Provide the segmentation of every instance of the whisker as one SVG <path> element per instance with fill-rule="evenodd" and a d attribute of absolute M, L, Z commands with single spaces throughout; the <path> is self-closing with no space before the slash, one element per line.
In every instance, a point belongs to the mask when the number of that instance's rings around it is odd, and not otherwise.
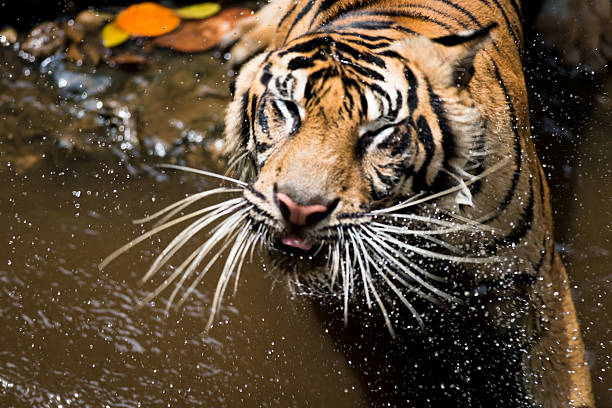
<path fill-rule="evenodd" d="M 405 274 L 426 288 L 433 293 L 445 299 L 461 302 L 459 299 L 437 288 L 422 278 L 417 274 L 413 273 L 408 267 L 409 266 L 416 270 L 417 266 L 400 253 L 396 253 L 397 258 L 398 257 L 407 264 L 400 263 L 391 253 L 387 252 L 387 250 L 393 251 L 395 250 L 378 236 L 374 234 L 365 227 L 362 227 L 370 236 L 374 240 L 379 244 L 375 247 L 372 241 L 368 243 L 374 249 L 376 253 L 384 256 L 383 260 L 387 260 L 395 264 L 400 270 L 400 272 Z M 383 247 L 387 249 L 388 250 L 383 249 Z M 407 270 L 401 270 L 405 268 Z"/>
<path fill-rule="evenodd" d="M 450 217 L 454 218 L 466 224 L 472 225 L 477 228 L 482 230 L 486 230 L 495 233 L 498 229 L 495 228 L 482 223 L 482 220 L 486 220 L 490 218 L 494 214 L 498 211 L 496 210 L 492 211 L 476 219 L 471 219 L 460 215 L 453 211 L 441 209 L 438 208 L 437 210 L 442 212 L 446 215 Z"/>
<path fill-rule="evenodd" d="M 218 219 L 239 208 L 245 205 L 245 202 L 240 202 L 227 208 L 222 207 L 196 221 L 179 233 L 166 247 L 157 257 L 156 259 L 142 279 L 143 282 L 149 279 L 166 263 L 172 258 L 177 251 L 181 248 L 196 234 L 204 228 Z"/>
<path fill-rule="evenodd" d="M 196 217 L 207 212 L 210 212 L 220 207 L 234 204 L 240 202 L 244 198 L 237 198 L 218 204 L 212 205 L 175 219 L 157 227 L 156 227 L 124 245 L 105 258 L 98 266 L 99 270 L 103 269 L 111 262 L 126 251 L 150 237 L 164 230 L 191 218 Z"/>
<path fill-rule="evenodd" d="M 452 244 L 439 238 L 438 238 L 431 236 L 424 236 L 423 238 L 428 241 L 432 242 L 456 254 L 463 255 L 465 255 L 465 251 L 461 249 L 455 245 Z"/>
<path fill-rule="evenodd" d="M 344 233 L 340 230 L 341 235 L 340 238 L 340 247 L 345 247 L 344 255 L 344 259 L 340 261 L 341 272 L 343 288 L 344 300 L 344 319 L 345 325 L 348 324 L 348 306 L 350 295 L 352 292 L 353 279 L 352 278 L 352 268 L 349 267 L 351 260 L 349 248 L 346 244 Z"/>
<path fill-rule="evenodd" d="M 231 188 L 222 187 L 193 194 L 178 201 L 160 210 L 155 213 L 144 218 L 138 219 L 132 221 L 133 224 L 143 224 L 151 221 L 155 219 L 177 207 L 181 208 L 177 212 L 183 209 L 187 206 L 203 198 L 211 195 L 225 193 L 242 192 L 244 189 L 235 188 Z"/>
<path fill-rule="evenodd" d="M 247 214 L 248 208 L 245 208 L 229 217 L 222 222 L 223 227 L 219 227 L 207 241 L 204 247 L 186 271 L 180 281 L 172 292 L 168 303 L 171 305 L 187 278 L 191 275 L 204 258 L 224 237 L 228 237 L 221 249 L 216 252 L 186 290 L 179 301 L 182 305 L 197 285 L 205 276 L 208 271 L 216 261 L 224 252 L 239 232 L 236 230 Z"/>
<path fill-rule="evenodd" d="M 380 267 L 376 267 L 376 268 L 380 275 L 391 289 L 398 297 L 400 300 L 409 310 L 418 323 L 421 328 L 424 328 L 424 323 L 420 315 L 411 303 L 407 299 L 401 291 L 389 278 L 385 272 Z M 399 276 L 393 270 L 389 270 L 391 276 L 403 285 L 414 291 L 422 297 L 435 303 L 435 299 L 411 285 Z M 394 332 L 390 329 L 392 336 L 395 336 Z"/>
<path fill-rule="evenodd" d="M 179 170 L 216 178 L 227 181 L 246 187 L 248 183 L 237 179 L 222 175 L 212 172 L 193 168 L 179 165 L 171 164 L 159 164 L 155 167 L 163 168 L 167 168 Z"/>
<path fill-rule="evenodd" d="M 375 299 L 383 315 L 384 320 L 387 327 L 392 337 L 396 336 L 394 331 L 387 311 L 370 277 L 368 283 Z"/>
<path fill-rule="evenodd" d="M 233 294 L 236 295 L 241 271 L 244 264 L 244 261 L 246 257 L 248 252 L 249 246 L 251 250 L 251 256 L 252 254 L 252 249 L 257 245 L 257 241 L 261 238 L 258 235 L 250 231 L 249 235 L 246 236 L 245 239 L 247 242 L 245 250 L 242 253 L 241 258 L 238 263 L 238 268 L 234 275 L 234 283 Z"/>
<path fill-rule="evenodd" d="M 379 217 L 387 217 L 397 219 L 404 219 L 416 221 L 438 225 L 446 227 L 450 229 L 455 228 L 462 225 L 451 221 L 447 221 L 435 218 L 413 214 L 397 214 L 399 213 L 381 214 L 367 213 L 364 215 L 369 215 Z M 494 230 L 494 228 L 479 223 L 472 220 L 466 219 L 466 224 L 473 224 L 473 227 L 484 230 Z"/>
<path fill-rule="evenodd" d="M 505 159 L 484 171 L 478 175 L 473 177 L 461 185 L 457 185 L 447 189 L 420 199 L 405 202 L 389 207 L 383 209 L 375 210 L 371 212 L 372 215 L 388 213 L 414 206 L 452 193 L 460 190 L 470 185 L 496 171 L 497 171 L 505 166 L 509 160 Z"/>
<path fill-rule="evenodd" d="M 371 309 L 371 304 L 372 305 L 368 288 L 367 280 L 371 275 L 369 265 L 366 261 L 365 263 L 362 255 L 364 255 L 358 248 L 354 234 L 357 232 L 351 229 L 347 231 L 347 232 L 352 244 L 354 252 L 358 262 L 361 271 L 361 275 L 365 293 L 367 307 Z"/>
<path fill-rule="evenodd" d="M 397 253 L 396 257 L 397 256 L 409 266 L 410 266 L 426 278 L 440 282 L 445 282 L 446 278 L 433 274 L 424 270 L 405 257 L 402 253 Z M 381 241 L 380 237 L 381 233 L 376 234 L 371 230 L 367 229 L 367 231 L 371 236 L 374 240 Z M 390 251 L 395 251 L 394 249 L 387 245 L 386 246 Z M 362 226 L 363 229 L 366 230 L 366 226 Z M 370 239 L 370 245 L 372 243 Z"/>
<path fill-rule="evenodd" d="M 214 321 L 217 311 L 221 304 L 221 301 L 234 266 L 243 253 L 247 251 L 251 242 L 247 241 L 244 239 L 250 235 L 250 230 L 245 227 L 239 234 L 231 249 L 218 282 L 217 285 L 212 302 L 210 314 L 206 327 L 211 327 Z"/>
<path fill-rule="evenodd" d="M 498 259 L 495 257 L 483 257 L 479 258 L 463 256 L 457 256 L 442 254 L 424 249 L 398 240 L 390 235 L 379 231 L 377 236 L 384 236 L 386 241 L 391 242 L 400 247 L 427 257 L 446 260 L 461 263 L 488 263 L 493 262 Z"/>
<path fill-rule="evenodd" d="M 340 265 L 339 266 L 340 260 L 340 255 L 339 242 L 338 240 L 334 242 L 333 252 L 332 253 L 333 257 L 333 261 L 331 271 L 331 278 L 330 280 L 331 284 L 330 289 L 331 287 L 332 289 L 335 284 L 339 271 Z"/>
<path fill-rule="evenodd" d="M 395 234 L 404 235 L 422 236 L 441 235 L 445 235 L 450 234 L 461 231 L 468 231 L 473 230 L 473 227 L 464 226 L 460 224 L 453 228 L 447 228 L 431 230 L 417 230 L 405 228 L 391 224 L 387 224 L 375 222 L 369 223 L 373 230 L 379 230 L 385 232 L 391 232 Z"/>
<path fill-rule="evenodd" d="M 408 273 L 404 270 L 396 272 L 391 268 L 386 269 L 392 278 L 396 280 L 405 287 L 419 295 L 421 297 L 433 303 L 437 304 L 441 303 L 439 299 L 421 290 L 421 289 L 402 278 L 399 273 L 401 273 L 414 279 L 413 273 L 410 270 L 405 264 L 401 267 L 408 269 Z M 372 242 L 366 243 L 373 249 L 374 253 L 373 255 L 374 259 L 368 255 L 368 257 L 378 273 L 385 274 L 383 270 L 378 264 L 385 264 L 385 259 L 379 254 L 380 248 Z M 422 285 L 424 286 L 433 293 L 445 299 L 452 300 L 449 295 L 431 285 Z M 416 283 L 424 283 L 415 279 Z"/>
<path fill-rule="evenodd" d="M 206 244 L 202 244 L 202 245 L 192 252 L 176 269 L 169 277 L 152 292 L 146 296 L 138 302 L 137 309 L 141 308 L 155 298 L 176 280 L 177 277 L 180 276 L 184 269 L 195 257 L 202 249 Z"/>

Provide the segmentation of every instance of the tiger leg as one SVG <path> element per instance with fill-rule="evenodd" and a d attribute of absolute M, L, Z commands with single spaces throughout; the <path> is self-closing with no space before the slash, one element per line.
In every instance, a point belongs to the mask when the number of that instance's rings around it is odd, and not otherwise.
<path fill-rule="evenodd" d="M 240 20 L 236 25 L 234 29 L 225 36 L 219 44 L 220 48 L 227 48 L 233 44 L 229 54 L 231 54 L 230 65 L 233 67 L 240 65 L 253 56 L 267 48 L 271 43 L 274 37 L 277 32 L 280 21 L 293 0 L 273 0 L 251 16 Z"/>
<path fill-rule="evenodd" d="M 559 255 L 555 253 L 551 274 L 536 282 L 534 290 L 537 297 L 535 310 L 537 339 L 525 362 L 527 385 L 535 399 L 543 408 L 571 407 L 578 408 L 595 408 L 589 371 L 584 357 L 585 351 L 569 286 L 566 272 Z"/>

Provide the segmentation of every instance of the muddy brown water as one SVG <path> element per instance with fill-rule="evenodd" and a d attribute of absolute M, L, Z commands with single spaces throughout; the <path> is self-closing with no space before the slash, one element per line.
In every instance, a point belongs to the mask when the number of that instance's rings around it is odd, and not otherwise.
<path fill-rule="evenodd" d="M 309 302 L 291 296 L 281 281 L 265 272 L 258 258 L 243 271 L 237 294 L 226 298 L 213 330 L 204 330 L 218 269 L 196 290 L 183 307 L 164 313 L 166 294 L 139 310 L 135 305 L 164 279 L 138 285 L 150 262 L 173 234 L 147 240 L 99 272 L 98 265 L 105 256 L 145 230 L 131 222 L 189 194 L 216 186 L 216 181 L 175 172 L 163 174 L 150 165 L 155 162 L 180 160 L 214 170 L 223 170 L 216 154 L 227 91 L 225 72 L 220 60 L 208 54 L 188 57 L 159 52 L 146 72 L 123 72 L 100 68 L 94 72 L 54 63 L 55 73 L 41 75 L 40 64 L 24 62 L 5 49 L 0 57 L 0 241 L 3 249 L 0 258 L 0 406 L 48 407 L 260 406 L 264 407 L 315 406 L 367 407 L 365 386 L 322 328 Z M 611 344 L 612 232 L 612 79 L 596 91 L 575 130 L 576 138 L 556 145 L 545 138 L 539 141 L 554 192 L 557 223 L 556 239 L 569 271 L 586 344 L 599 407 L 612 407 Z M 99 81 L 91 86 L 105 87 L 98 93 L 70 93 L 57 87 L 63 77 L 57 73 L 82 73 Z"/>

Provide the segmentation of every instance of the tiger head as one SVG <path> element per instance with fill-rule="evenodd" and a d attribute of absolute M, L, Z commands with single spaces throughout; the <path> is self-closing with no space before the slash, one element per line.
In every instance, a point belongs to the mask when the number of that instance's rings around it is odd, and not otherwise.
<path fill-rule="evenodd" d="M 367 46 L 355 36 L 324 32 L 311 33 L 291 41 L 282 47 L 255 57 L 242 68 L 235 82 L 234 96 L 226 117 L 226 137 L 231 168 L 235 175 L 249 182 L 243 197 L 249 203 L 248 217 L 250 224 L 266 234 L 268 246 L 290 255 L 304 255 L 319 251 L 331 256 L 335 247 L 348 247 L 351 252 L 360 252 L 364 243 L 351 237 L 350 230 L 360 227 L 368 228 L 376 211 L 388 209 L 415 195 L 433 194 L 458 184 L 475 164 L 483 132 L 482 120 L 470 96 L 469 83 L 473 75 L 473 62 L 478 50 L 488 41 L 491 26 L 481 31 L 471 31 L 432 40 L 420 35 L 411 35 L 401 40 L 381 42 Z M 457 189 L 454 193 L 440 198 L 454 204 L 469 201 L 469 197 L 458 197 L 465 189 Z"/>

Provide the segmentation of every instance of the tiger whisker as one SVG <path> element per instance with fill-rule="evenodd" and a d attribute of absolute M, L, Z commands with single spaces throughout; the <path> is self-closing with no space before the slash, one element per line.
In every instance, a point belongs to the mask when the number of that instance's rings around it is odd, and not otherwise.
<path fill-rule="evenodd" d="M 456 301 L 456 299 L 432 285 L 420 280 L 415 279 L 414 275 L 410 270 L 410 266 L 401 264 L 401 271 L 397 272 L 391 268 L 387 269 L 388 272 L 391 276 L 405 287 L 416 293 L 421 297 L 433 303 L 439 304 L 441 300 L 423 291 L 419 288 L 401 277 L 400 274 L 403 274 L 411 278 L 422 285 L 434 294 L 439 296 L 444 299 L 449 300 Z M 385 258 L 380 255 L 381 247 L 370 241 L 366 244 L 371 247 L 374 252 L 371 258 L 368 254 L 368 257 L 378 273 L 384 274 L 386 272 L 378 265 L 385 262 Z M 385 254 L 387 252 L 381 251 Z"/>
<path fill-rule="evenodd" d="M 350 252 L 348 246 L 346 243 L 344 233 L 339 229 L 340 235 L 340 248 L 345 247 L 344 256 L 340 261 L 340 276 L 342 277 L 343 299 L 344 320 L 345 324 L 348 324 L 348 307 L 350 295 L 352 292 L 352 270 L 349 266 L 350 262 Z"/>
<path fill-rule="evenodd" d="M 439 245 L 456 254 L 463 255 L 465 255 L 466 252 L 455 245 L 451 244 L 448 242 L 436 237 L 425 235 L 423 238 L 428 241 L 432 242 L 435 244 Z"/>
<path fill-rule="evenodd" d="M 184 171 L 185 172 L 189 172 L 206 176 L 228 181 L 241 186 L 246 187 L 248 183 L 234 178 L 222 175 L 212 172 L 204 170 L 192 168 L 190 167 L 172 164 L 159 164 L 155 167 L 166 168 Z"/>
<path fill-rule="evenodd" d="M 440 282 L 445 282 L 446 278 L 436 275 L 426 271 L 415 264 L 408 259 L 401 253 L 397 253 L 397 256 L 407 264 L 400 266 L 404 267 L 407 265 L 422 275 L 423 277 Z M 385 242 L 380 238 L 380 234 L 374 234 L 374 232 L 368 229 L 364 226 L 361 227 L 370 234 L 371 238 L 368 242 L 373 244 L 372 240 L 375 240 Z M 385 244 L 389 250 L 394 251 L 390 246 Z"/>
<path fill-rule="evenodd" d="M 373 239 L 367 243 L 372 247 L 376 254 L 382 257 L 382 260 L 387 260 L 396 265 L 401 273 L 403 273 L 423 286 L 433 293 L 444 299 L 457 302 L 461 302 L 459 299 L 437 288 L 422 278 L 417 274 L 413 272 L 410 268 L 417 270 L 419 272 L 424 271 L 419 267 L 413 263 L 400 253 L 396 254 L 397 257 L 405 263 L 403 264 L 396 259 L 388 250 L 393 251 L 393 248 L 384 241 L 370 231 L 366 227 L 362 227 L 365 232 Z M 374 243 L 375 240 L 377 244 Z"/>
<path fill-rule="evenodd" d="M 464 188 L 487 176 L 492 173 L 497 171 L 504 167 L 507 164 L 508 158 L 487 169 L 478 175 L 473 177 L 462 184 L 454 186 L 434 194 L 429 195 L 423 198 L 415 200 L 409 200 L 393 206 L 382 209 L 372 211 L 372 215 L 388 213 L 414 206 L 441 197 L 445 196 L 454 192 L 459 191 Z"/>
<path fill-rule="evenodd" d="M 357 237 L 356 238 L 357 233 L 353 229 L 349 229 L 347 232 L 350 239 L 360 268 L 362 280 L 364 286 L 364 290 L 366 299 L 366 304 L 368 308 L 371 308 L 372 303 L 371 302 L 367 281 L 371 275 L 369 265 L 367 262 L 364 262 L 363 253 L 359 251 L 358 246 L 356 241 Z"/>
<path fill-rule="evenodd" d="M 187 206 L 203 198 L 211 195 L 225 193 L 242 192 L 244 189 L 236 188 L 232 188 L 221 187 L 214 189 L 190 195 L 160 210 L 155 213 L 144 218 L 133 220 L 132 223 L 137 224 L 143 224 L 151 221 L 178 207 L 181 208 L 175 213 L 179 212 Z M 164 221 L 159 221 L 160 225 Z"/>
<path fill-rule="evenodd" d="M 240 202 L 243 198 L 237 198 L 218 204 L 212 205 L 175 219 L 159 226 L 158 226 L 143 234 L 119 248 L 105 258 L 98 266 L 99 270 L 103 269 L 111 262 L 126 251 L 150 237 L 164 230 L 184 221 L 215 210 L 220 207 L 229 205 Z"/>
<path fill-rule="evenodd" d="M 171 211 L 160 219 L 157 222 L 152 225 L 156 226 L 161 225 L 166 222 L 170 220 L 179 213 L 192 204 L 193 203 L 186 203 L 181 206 Z M 241 192 L 244 190 L 242 189 L 237 189 L 236 188 L 237 192 Z"/>
<path fill-rule="evenodd" d="M 158 272 L 160 268 L 172 258 L 176 252 L 182 248 L 192 237 L 204 228 L 220 218 L 237 209 L 245 205 L 243 201 L 226 208 L 222 207 L 197 220 L 178 234 L 157 257 L 147 272 L 141 280 L 142 283 L 150 279 L 154 274 Z"/>
<path fill-rule="evenodd" d="M 395 284 L 391 281 L 387 275 L 368 254 L 363 244 L 361 245 L 364 249 L 364 253 L 370 264 L 371 263 L 385 282 L 398 297 L 403 304 L 407 307 L 422 328 L 425 326 L 420 315 Z M 437 299 L 432 297 L 421 291 L 400 277 L 397 273 L 390 269 L 389 271 L 390 275 L 404 286 L 415 292 L 424 298 L 437 304 Z M 392 336 L 395 336 L 394 332 L 390 326 L 390 321 L 387 326 L 388 326 Z"/>
<path fill-rule="evenodd" d="M 392 325 L 390 320 L 389 315 L 375 287 L 370 276 L 367 281 L 369 286 L 383 316 L 386 325 L 392 337 L 395 337 L 395 332 Z"/>
<path fill-rule="evenodd" d="M 248 250 L 249 246 L 252 244 L 252 240 L 248 240 L 252 233 L 246 225 L 239 234 L 235 241 L 231 249 L 217 284 L 217 286 L 213 297 L 209 319 L 205 327 L 211 327 L 214 321 L 218 308 L 219 308 L 230 277 L 233 272 L 234 265 L 239 261 L 241 267 L 244 255 Z"/>
<path fill-rule="evenodd" d="M 498 259 L 495 257 L 480 257 L 480 258 L 442 254 L 424 249 L 398 240 L 395 238 L 383 232 L 379 231 L 378 232 L 379 237 L 384 236 L 386 241 L 390 242 L 402 248 L 427 257 L 441 259 L 461 263 L 488 263 L 493 262 Z"/>
<path fill-rule="evenodd" d="M 445 235 L 450 234 L 461 231 L 469 231 L 473 229 L 472 227 L 469 227 L 459 224 L 456 227 L 433 230 L 418 230 L 403 228 L 396 225 L 393 225 L 375 222 L 371 222 L 370 224 L 373 230 L 385 232 L 391 232 L 395 234 L 404 235 L 422 236 L 439 235 Z"/>
<path fill-rule="evenodd" d="M 466 229 L 449 229 L 428 231 L 428 230 L 423 231 L 413 230 L 406 230 L 402 228 L 378 223 L 370 223 L 370 226 L 373 231 L 383 233 L 391 233 L 399 235 L 407 235 L 420 236 L 427 240 L 443 247 L 457 254 L 464 254 L 465 251 L 439 238 L 435 238 L 433 235 L 439 235 L 441 231 L 445 231 L 445 235 L 451 232 L 456 232 Z"/>
<path fill-rule="evenodd" d="M 241 255 L 241 259 L 239 260 L 237 268 L 234 274 L 234 283 L 233 294 L 235 295 L 237 292 L 239 280 L 242 268 L 250 246 L 251 250 L 256 246 L 257 242 L 260 238 L 260 236 L 250 231 L 249 235 L 245 237 L 246 246 Z M 248 223 L 245 227 L 245 229 L 248 228 Z"/>
<path fill-rule="evenodd" d="M 363 215 L 369 216 L 382 217 L 386 217 L 394 219 L 404 219 L 433 224 L 442 226 L 450 228 L 457 228 L 462 225 L 454 222 L 439 219 L 426 216 L 419 215 L 413 214 L 399 214 L 399 213 L 381 214 L 367 213 Z M 466 224 L 472 225 L 472 228 L 476 228 L 484 230 L 493 230 L 494 228 L 488 226 L 483 224 L 476 223 L 472 220 L 466 220 Z"/>
<path fill-rule="evenodd" d="M 149 302 L 155 298 L 176 280 L 183 272 L 185 268 L 195 257 L 202 249 L 206 244 L 202 244 L 187 257 L 164 282 L 156 287 L 154 291 L 153 291 L 138 302 L 137 309 L 139 309 Z"/>
<path fill-rule="evenodd" d="M 189 264 L 191 268 L 195 268 L 200 262 L 202 257 L 207 253 L 207 249 L 204 249 L 211 246 L 211 241 L 208 240 L 189 255 L 176 269 L 168 278 L 151 293 L 139 302 L 138 309 L 156 297 L 171 284 L 182 274 L 183 275 L 168 301 L 165 310 L 167 314 L 177 293 L 180 289 L 190 273 L 184 273 L 185 269 Z M 194 262 L 194 258 L 199 255 L 201 259 Z M 146 279 L 142 279 L 143 283 Z"/>
<path fill-rule="evenodd" d="M 339 240 L 337 240 L 334 244 L 333 250 L 332 252 L 333 258 L 329 258 L 334 260 L 332 262 L 331 273 L 330 286 L 332 289 L 335 284 L 339 271 L 340 265 L 339 267 L 340 257 Z"/>
<path fill-rule="evenodd" d="M 245 208 L 224 220 L 205 244 L 205 246 L 200 252 L 186 271 L 180 281 L 175 288 L 170 296 L 168 304 L 171 305 L 186 280 L 195 270 L 205 257 L 223 238 L 227 237 L 221 249 L 216 252 L 185 291 L 178 302 L 178 306 L 182 305 L 192 292 L 205 276 L 209 269 L 215 264 L 217 260 L 233 240 L 240 231 L 235 231 L 247 215 L 248 208 Z"/>
<path fill-rule="evenodd" d="M 437 208 L 436 211 L 439 211 L 448 216 L 456 219 L 462 222 L 467 225 L 471 225 L 477 228 L 482 230 L 486 230 L 490 232 L 495 233 L 498 229 L 486 225 L 481 222 L 488 219 L 497 211 L 492 211 L 476 219 L 472 219 L 462 216 L 458 214 L 454 211 L 441 209 Z"/>
<path fill-rule="evenodd" d="M 165 309 L 167 313 L 173 304 L 179 292 L 184 286 L 187 279 L 192 275 L 195 270 L 201 263 L 212 247 L 216 246 L 219 242 L 219 240 L 212 242 L 208 241 L 200 248 L 196 256 L 189 264 L 186 270 L 184 270 L 183 275 L 171 293 Z M 229 239 L 224 244 L 222 248 L 213 255 L 205 266 L 201 269 L 197 279 L 201 280 L 205 276 L 208 271 L 216 262 L 219 257 L 227 247 L 231 241 L 231 238 L 235 237 L 236 234 L 230 234 Z"/>

